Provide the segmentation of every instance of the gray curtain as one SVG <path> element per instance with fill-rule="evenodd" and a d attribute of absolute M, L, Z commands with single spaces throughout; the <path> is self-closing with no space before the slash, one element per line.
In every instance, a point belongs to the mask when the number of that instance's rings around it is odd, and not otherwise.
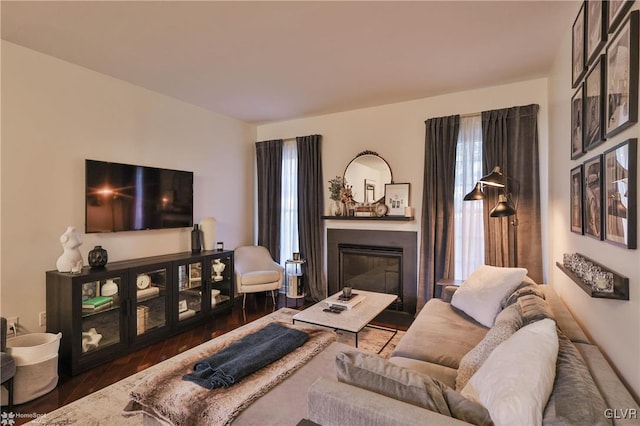
<path fill-rule="evenodd" d="M 517 215 L 506 218 L 489 218 L 489 212 L 497 202 L 498 191 L 485 191 L 487 196 L 484 203 L 485 213 L 485 263 L 497 266 L 515 266 L 527 268 L 530 277 L 538 283 L 542 283 L 542 250 L 539 175 L 539 160 L 537 122 L 538 105 L 529 105 L 482 112 L 483 150 L 483 168 L 486 175 L 496 166 L 500 166 L 507 180 L 507 190 L 517 196 Z M 513 225 L 514 218 L 517 226 Z"/>
<path fill-rule="evenodd" d="M 258 244 L 267 248 L 276 262 L 280 262 L 280 230 L 281 208 L 282 164 L 282 154 L 283 140 L 256 142 L 257 172 L 258 216 Z"/>
<path fill-rule="evenodd" d="M 324 210 L 323 199 L 323 183 L 321 153 L 321 135 L 315 135 L 296 137 L 298 157 L 298 222 L 299 244 L 301 258 L 306 259 L 303 269 L 310 298 L 317 302 L 327 297 L 327 290 L 323 274 L 323 259 L 324 255 L 323 242 L 324 236 L 321 215 Z"/>
<path fill-rule="evenodd" d="M 421 232 L 420 269 L 418 288 L 418 310 L 434 295 L 435 282 L 441 278 L 452 278 L 454 271 L 454 209 L 453 205 L 455 173 L 456 151 L 459 128 L 459 115 L 429 119 L 426 123 L 425 156 Z"/>

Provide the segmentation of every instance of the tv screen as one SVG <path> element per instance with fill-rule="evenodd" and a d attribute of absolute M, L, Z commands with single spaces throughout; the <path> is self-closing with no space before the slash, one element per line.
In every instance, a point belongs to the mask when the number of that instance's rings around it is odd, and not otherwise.
<path fill-rule="evenodd" d="M 188 227 L 193 226 L 193 173 L 189 172 L 91 160 L 86 159 L 86 209 L 85 232 L 92 233 Z"/>

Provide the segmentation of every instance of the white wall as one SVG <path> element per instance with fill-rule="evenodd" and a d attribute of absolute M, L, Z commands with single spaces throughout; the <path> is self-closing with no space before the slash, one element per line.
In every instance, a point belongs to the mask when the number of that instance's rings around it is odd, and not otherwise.
<path fill-rule="evenodd" d="M 38 312 L 45 310 L 45 271 L 55 269 L 55 261 L 62 251 L 58 238 L 70 224 L 84 231 L 84 162 L 85 158 L 194 171 L 194 219 L 197 223 L 203 216 L 214 216 L 217 221 L 217 240 L 225 242 L 225 247 L 231 248 L 252 242 L 253 145 L 256 135 L 255 126 L 221 116 L 186 103 L 7 42 L 2 41 L 2 61 L 1 254 L 1 308 L 3 316 L 19 316 L 22 332 L 43 331 L 38 325 Z M 86 254 L 97 244 L 106 248 L 112 261 L 185 251 L 190 249 L 189 229 L 141 231 L 85 235 L 81 251 L 86 264 Z"/>
<path fill-rule="evenodd" d="M 450 94 L 406 102 L 319 116 L 266 124 L 258 126 L 258 141 L 315 134 L 322 134 L 323 175 L 325 182 L 325 207 L 329 205 L 328 180 L 337 175 L 342 176 L 349 161 L 361 151 L 370 150 L 378 152 L 389 164 L 392 170 L 394 182 L 399 183 L 407 182 L 411 183 L 410 202 L 415 208 L 415 222 L 352 221 L 326 220 L 326 227 L 337 228 L 348 228 L 389 229 L 419 232 L 421 214 L 424 159 L 425 119 L 456 114 L 478 113 L 482 111 L 529 104 L 539 104 L 539 133 L 541 168 L 541 195 L 543 218 L 543 235 L 547 238 L 545 213 L 547 207 L 548 133 L 547 79 L 538 79 L 523 82 Z"/>
<path fill-rule="evenodd" d="M 594 340 L 634 392 L 637 400 L 640 390 L 640 255 L 638 250 L 629 250 L 570 232 L 570 189 L 569 182 L 570 170 L 583 162 L 627 139 L 640 136 L 640 125 L 635 125 L 575 161 L 570 159 L 570 100 L 575 92 L 571 87 L 571 22 L 567 22 L 567 34 L 559 43 L 559 49 L 549 81 L 550 140 L 555 142 L 550 144 L 549 193 L 549 226 L 553 241 L 549 249 L 550 282 L 568 305 L 589 336 Z M 563 253 L 578 252 L 630 278 L 630 301 L 623 301 L 591 298 L 555 266 L 555 262 L 561 262 Z M 576 15 L 580 5 L 576 4 Z"/>

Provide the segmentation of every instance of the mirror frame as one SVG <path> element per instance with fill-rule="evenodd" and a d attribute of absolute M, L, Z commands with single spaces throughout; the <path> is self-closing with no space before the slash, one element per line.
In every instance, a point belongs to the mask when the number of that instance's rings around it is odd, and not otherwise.
<path fill-rule="evenodd" d="M 386 183 L 393 183 L 393 175 L 392 170 L 388 162 L 375 151 L 366 150 L 359 153 L 349 162 L 344 171 L 343 176 L 348 185 L 351 185 L 347 179 L 346 181 L 346 175 L 349 168 L 355 161 L 364 156 L 373 156 L 378 158 L 383 161 L 387 168 L 389 172 L 390 182 L 381 182 L 382 196 L 375 200 L 369 201 L 356 201 L 359 203 L 363 203 L 367 202 L 371 204 L 375 204 L 383 202 L 385 198 L 385 194 L 384 189 Z"/>

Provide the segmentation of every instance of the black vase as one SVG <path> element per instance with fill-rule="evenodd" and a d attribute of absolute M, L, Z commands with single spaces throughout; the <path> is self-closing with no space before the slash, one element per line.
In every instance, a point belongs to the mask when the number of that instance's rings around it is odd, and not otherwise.
<path fill-rule="evenodd" d="M 108 259 L 108 255 L 107 251 L 100 246 L 95 246 L 88 254 L 88 261 L 89 265 L 93 268 L 99 268 L 104 267 L 107 263 Z"/>
<path fill-rule="evenodd" d="M 191 232 L 191 249 L 192 253 L 197 253 L 201 252 L 202 248 L 202 232 L 199 228 L 199 224 L 194 224 L 194 228 Z"/>

